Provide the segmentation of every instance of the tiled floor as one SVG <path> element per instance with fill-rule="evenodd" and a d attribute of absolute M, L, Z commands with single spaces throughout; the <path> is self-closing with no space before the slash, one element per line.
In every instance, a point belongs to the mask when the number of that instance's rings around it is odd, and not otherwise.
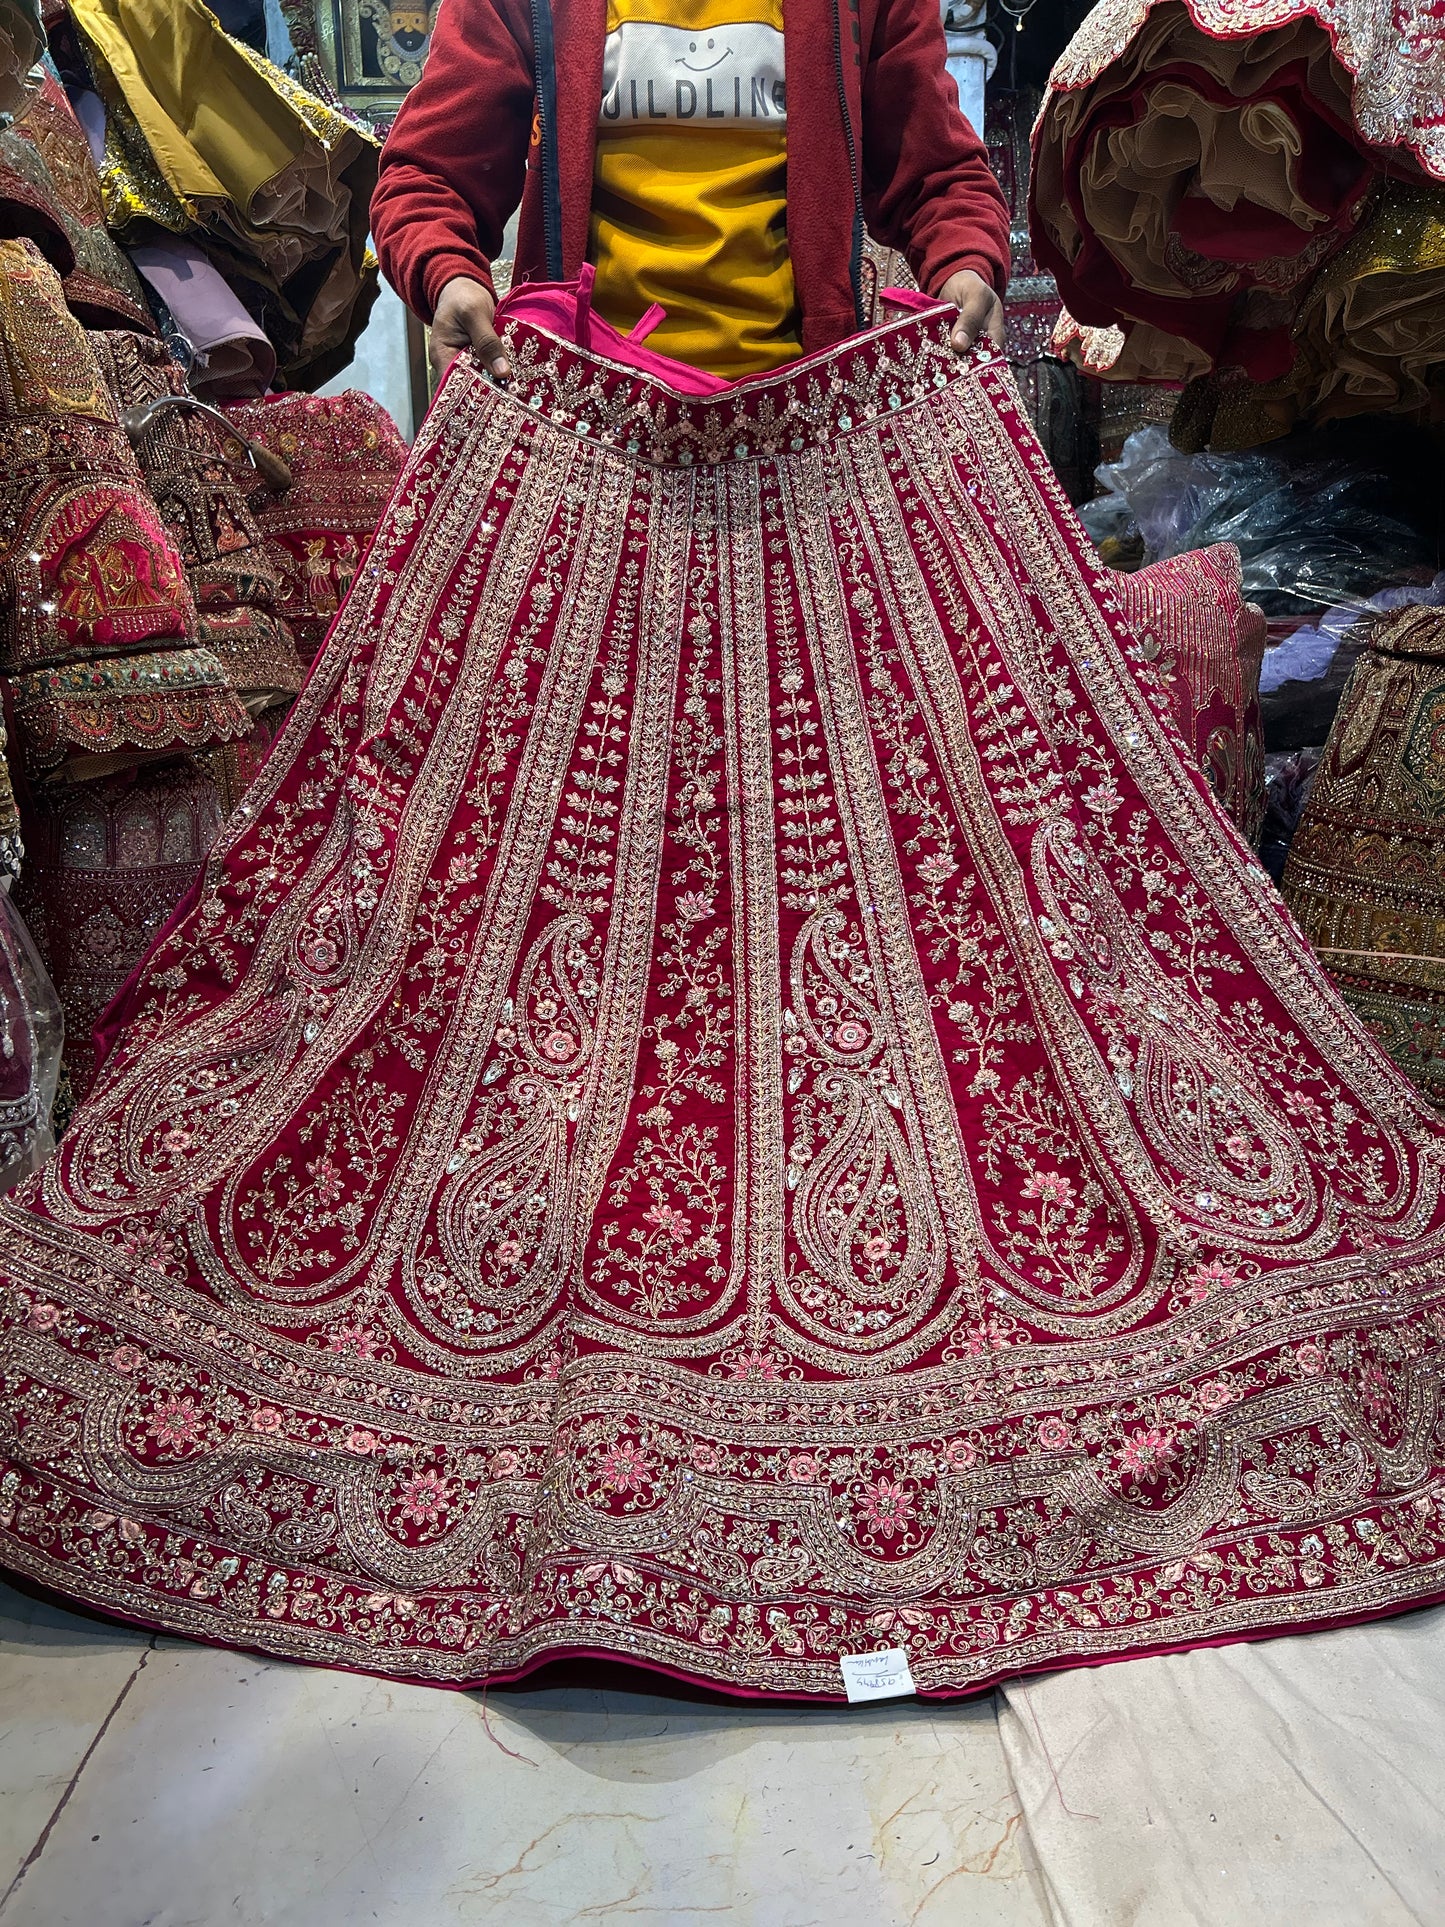
<path fill-rule="evenodd" d="M 492 1927 L 714 1927 L 1299 1927 L 1439 1927 L 1445 1911 L 1445 1608 L 1335 1632 L 1048 1675 L 943 1708 L 903 1700 L 847 1709 L 786 1709 L 576 1683 L 466 1695 L 284 1665 L 133 1633 L 34 1602 L 0 1584 L 0 1927 Z"/>
<path fill-rule="evenodd" d="M 937 1709 L 902 1701 L 838 1711 L 708 1703 L 582 1686 L 464 1695 L 276 1664 L 105 1627 L 0 1591 L 0 1851 L 9 1892 L 0 1905 L 4 1927 L 292 1927 L 491 1922 L 528 1927 L 611 1921 L 689 1927 L 725 1920 L 747 1927 L 1041 1926 L 1050 1919 L 1027 1853 L 991 1698 Z"/>

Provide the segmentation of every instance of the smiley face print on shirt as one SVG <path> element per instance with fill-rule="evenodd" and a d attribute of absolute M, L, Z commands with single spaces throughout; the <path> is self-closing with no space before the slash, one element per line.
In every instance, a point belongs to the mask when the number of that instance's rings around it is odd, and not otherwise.
<path fill-rule="evenodd" d="M 796 297 L 786 232 L 786 86 L 782 0 L 608 0 L 602 99 L 598 122 L 590 246 L 598 277 L 593 301 L 601 313 L 625 330 L 655 301 L 667 314 L 649 342 L 655 349 L 713 373 L 735 377 L 776 367 L 800 353 Z"/>
<path fill-rule="evenodd" d="M 723 125 L 780 130 L 787 124 L 783 36 L 778 28 L 760 21 L 719 23 L 711 33 L 645 20 L 623 20 L 607 39 L 604 65 L 601 128 L 697 121 L 713 128 Z"/>

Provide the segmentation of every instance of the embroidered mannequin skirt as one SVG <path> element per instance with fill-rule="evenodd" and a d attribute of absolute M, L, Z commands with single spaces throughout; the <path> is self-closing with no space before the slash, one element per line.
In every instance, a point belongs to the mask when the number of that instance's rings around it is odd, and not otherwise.
<path fill-rule="evenodd" d="M 507 393 L 459 362 L 426 423 L 362 575 L 260 777 L 115 1013 L 116 1043 L 54 1161 L 0 1206 L 8 1467 L 0 1478 L 0 1559 L 88 1604 L 173 1631 L 307 1659 L 453 1683 L 512 1676 L 559 1653 L 617 1655 L 742 1692 L 840 1696 L 840 1655 L 903 1645 L 922 1690 L 963 1691 L 1018 1670 L 1366 1617 L 1445 1593 L 1445 1452 L 1437 1428 L 1445 1259 L 1441 1126 L 1342 1005 L 1200 773 L 994 358 L 956 361 L 935 309 L 721 394 L 692 397 L 517 321 Z"/>

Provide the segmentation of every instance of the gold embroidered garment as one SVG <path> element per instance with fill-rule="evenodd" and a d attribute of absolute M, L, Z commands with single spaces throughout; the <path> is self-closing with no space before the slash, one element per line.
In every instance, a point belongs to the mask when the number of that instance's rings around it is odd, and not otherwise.
<path fill-rule="evenodd" d="M 1349 680 L 1283 872 L 1286 899 L 1342 992 L 1394 1058 L 1437 1103 L 1445 1102 L 1445 730 L 1445 612 L 1417 604 L 1380 618 Z"/>
<path fill-rule="evenodd" d="M 48 1170 L 0 1206 L 6 1384 L 0 1558 L 79 1599 L 162 1627 L 298 1657 L 450 1682 L 509 1676 L 559 1652 L 617 1654 L 739 1690 L 840 1696 L 840 1654 L 903 1645 L 923 1690 L 964 1690 L 1018 1669 L 1374 1614 L 1445 1592 L 1439 1387 L 1445 1235 L 1441 1127 L 1345 1009 L 1197 770 L 995 357 L 957 362 L 938 309 L 700 400 L 513 322 L 508 393 L 459 361 L 422 431 L 367 563 L 264 770 L 126 998 L 115 1048 Z"/>

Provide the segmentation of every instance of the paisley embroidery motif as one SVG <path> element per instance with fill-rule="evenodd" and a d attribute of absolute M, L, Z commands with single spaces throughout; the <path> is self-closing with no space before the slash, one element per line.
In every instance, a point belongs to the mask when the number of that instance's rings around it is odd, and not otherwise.
<path fill-rule="evenodd" d="M 117 1046 L 50 1167 L 0 1204 L 0 1325 L 5 1381 L 0 1557 L 52 1586 L 162 1626 L 307 1658 L 455 1682 L 514 1672 L 555 1651 L 605 1651 L 747 1690 L 838 1695 L 840 1655 L 896 1641 L 930 1689 L 971 1687 L 1017 1669 L 1373 1613 L 1445 1593 L 1445 1486 L 1438 1434 L 1445 1292 L 1440 1126 L 1344 1011 L 1190 760 L 1109 576 L 1097 569 L 995 360 L 955 361 L 944 315 L 919 316 L 714 400 L 692 402 L 518 325 L 513 395 L 461 365 L 443 388 L 364 570 L 254 788 L 224 827 L 194 899 L 143 964 Z"/>

